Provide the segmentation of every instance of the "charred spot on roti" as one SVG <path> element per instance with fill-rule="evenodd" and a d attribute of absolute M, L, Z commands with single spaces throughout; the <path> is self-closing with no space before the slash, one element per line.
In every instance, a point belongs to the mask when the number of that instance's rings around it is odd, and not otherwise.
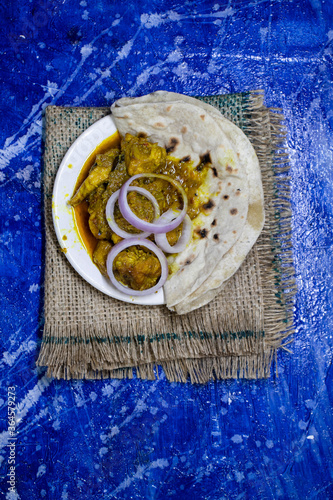
<path fill-rule="evenodd" d="M 214 202 L 210 199 L 211 200 L 207 200 L 209 201 L 203 204 L 203 209 L 208 211 L 212 210 L 215 206 Z"/>
<path fill-rule="evenodd" d="M 165 127 L 163 123 L 159 122 L 158 122 L 153 125 L 157 128 L 164 128 Z"/>
<path fill-rule="evenodd" d="M 218 173 L 216 168 L 214 166 L 212 169 L 214 177 L 218 177 Z"/>
<path fill-rule="evenodd" d="M 139 132 L 138 134 L 138 138 L 147 138 L 147 134 L 144 132 Z"/>
<path fill-rule="evenodd" d="M 179 161 L 183 162 L 187 162 L 191 161 L 191 157 L 188 155 L 184 157 Z"/>
<path fill-rule="evenodd" d="M 229 199 L 229 195 L 224 195 L 223 198 L 224 200 L 228 200 Z"/>
<path fill-rule="evenodd" d="M 206 238 L 208 233 L 207 229 L 203 228 L 204 229 L 200 229 L 196 230 L 197 235 L 201 238 Z"/>
<path fill-rule="evenodd" d="M 235 208 L 234 208 L 230 210 L 230 214 L 232 215 L 236 215 L 238 212 L 239 211 Z"/>
<path fill-rule="evenodd" d="M 184 135 L 187 131 L 187 127 L 185 126 L 183 126 L 181 130 L 181 131 Z"/>
<path fill-rule="evenodd" d="M 233 230 L 233 234 L 237 234 L 237 231 L 235 230 Z"/>
<path fill-rule="evenodd" d="M 205 165 L 213 163 L 212 162 L 209 150 L 205 154 L 201 155 L 200 156 L 200 162 L 196 168 L 197 171 L 201 172 L 203 169 Z"/>
<path fill-rule="evenodd" d="M 239 188 L 237 189 L 235 194 L 237 195 L 235 196 L 239 196 L 241 193 L 241 189 Z"/>
<path fill-rule="evenodd" d="M 173 152 L 176 148 L 179 143 L 179 140 L 176 138 L 170 138 L 169 144 L 166 147 L 166 152 L 169 153 Z"/>
<path fill-rule="evenodd" d="M 200 156 L 200 163 L 204 165 L 210 163 L 212 163 L 212 159 L 211 158 L 210 153 L 208 150 L 206 153 Z"/>
<path fill-rule="evenodd" d="M 213 237 L 217 242 L 219 240 L 219 236 L 216 232 L 213 236 Z"/>
<path fill-rule="evenodd" d="M 185 261 L 180 264 L 180 265 L 184 266 L 186 265 L 190 265 L 195 259 L 195 254 L 194 256 L 193 254 L 189 256 Z"/>
<path fill-rule="evenodd" d="M 168 107 L 167 105 L 166 111 L 169 112 L 171 111 L 172 107 L 170 104 Z"/>
<path fill-rule="evenodd" d="M 213 226 L 215 226 L 217 224 L 217 220 L 215 218 L 211 224 Z"/>
<path fill-rule="evenodd" d="M 229 165 L 226 167 L 226 170 L 227 172 L 232 173 L 233 171 L 232 167 Z"/>
<path fill-rule="evenodd" d="M 205 115 L 200 115 L 200 117 L 204 122 L 205 118 Z"/>

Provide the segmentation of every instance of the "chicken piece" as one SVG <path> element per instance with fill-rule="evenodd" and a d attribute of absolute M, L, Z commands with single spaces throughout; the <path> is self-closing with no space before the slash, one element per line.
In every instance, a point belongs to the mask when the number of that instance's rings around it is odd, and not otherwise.
<path fill-rule="evenodd" d="M 89 196 L 89 206 L 88 210 L 89 214 L 89 227 L 94 237 L 100 240 L 110 240 L 112 235 L 112 231 L 110 228 L 105 215 L 105 210 L 106 204 L 108 199 L 105 194 L 106 190 L 105 185 L 101 185 Z"/>
<path fill-rule="evenodd" d="M 111 237 L 112 242 L 115 244 L 116 244 L 121 241 L 123 240 L 123 238 L 117 234 L 113 232 L 112 236 Z"/>
<path fill-rule="evenodd" d="M 157 143 L 152 144 L 144 138 L 135 137 L 130 134 L 126 134 L 125 138 L 122 142 L 122 150 L 125 154 L 125 161 L 128 173 L 130 176 L 141 173 L 154 172 L 166 163 L 166 150 L 158 145 Z"/>
<path fill-rule="evenodd" d="M 119 153 L 119 149 L 113 149 L 106 154 L 97 156 L 95 164 L 92 167 L 88 176 L 68 203 L 74 207 L 83 201 L 98 187 L 102 184 L 108 181 L 109 176 L 113 168 L 114 160 L 118 157 Z"/>
<path fill-rule="evenodd" d="M 97 244 L 95 249 L 93 253 L 92 259 L 95 264 L 98 268 L 103 276 L 107 277 L 106 259 L 113 245 L 108 241 L 106 240 L 100 240 Z"/>
<path fill-rule="evenodd" d="M 114 262 L 113 269 L 115 277 L 123 284 L 135 290 L 145 290 L 155 285 L 158 281 L 161 275 L 161 266 L 157 257 L 152 253 L 138 246 L 131 246 L 118 254 Z"/>
<path fill-rule="evenodd" d="M 124 162 L 120 158 L 115 168 L 110 174 L 107 185 L 103 184 L 101 185 L 90 194 L 89 199 L 89 206 L 88 211 L 90 216 L 89 219 L 89 226 L 92 233 L 97 239 L 105 239 L 110 240 L 113 233 L 108 224 L 105 213 L 106 204 L 111 195 L 121 187 L 128 178 L 126 167 Z"/>

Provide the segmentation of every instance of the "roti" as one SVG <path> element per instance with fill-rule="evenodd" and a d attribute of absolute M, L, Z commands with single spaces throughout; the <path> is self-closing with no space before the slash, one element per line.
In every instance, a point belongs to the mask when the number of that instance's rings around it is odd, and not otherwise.
<path fill-rule="evenodd" d="M 197 99 L 174 93 L 161 91 L 137 98 L 124 98 L 115 102 L 111 109 L 117 127 L 122 137 L 128 132 L 135 135 L 144 135 L 151 141 L 165 147 L 169 154 L 178 159 L 190 157 L 192 161 L 191 168 L 196 169 L 205 157 L 211 167 L 205 183 L 198 194 L 202 202 L 203 211 L 193 221 L 193 236 L 191 242 L 183 252 L 169 257 L 170 276 L 164 286 L 166 305 L 179 314 L 183 314 L 202 306 L 214 298 L 226 281 L 237 271 L 260 234 L 264 223 L 264 212 L 263 193 L 259 163 L 253 147 L 247 137 L 238 127 L 221 115 L 217 109 Z"/>

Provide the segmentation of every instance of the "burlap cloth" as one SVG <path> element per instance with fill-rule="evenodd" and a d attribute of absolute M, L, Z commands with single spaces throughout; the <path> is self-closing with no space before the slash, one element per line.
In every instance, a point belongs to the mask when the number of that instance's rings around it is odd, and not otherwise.
<path fill-rule="evenodd" d="M 281 113 L 264 107 L 262 92 L 248 92 L 243 94 L 201 97 L 205 101 L 215 106 L 246 133 L 256 150 L 261 166 L 265 198 L 266 223 L 262 234 L 239 271 L 230 279 L 222 292 L 209 304 L 188 314 L 179 316 L 162 306 L 141 306 L 125 303 L 104 295 L 81 278 L 68 262 L 57 241 L 52 221 L 52 193 L 55 176 L 62 159 L 69 147 L 86 128 L 110 112 L 109 108 L 81 108 L 49 106 L 46 110 L 45 121 L 46 132 L 44 170 L 46 252 L 45 273 L 45 323 L 41 348 L 37 364 L 48 367 L 48 375 L 58 378 L 120 378 L 133 376 L 133 368 L 139 378 L 154 379 L 158 374 L 158 366 L 162 367 L 169 381 L 190 381 L 202 384 L 213 378 L 261 378 L 270 376 L 272 359 L 277 349 L 286 345 L 283 341 L 293 332 L 293 306 L 294 286 L 291 241 L 288 166 L 288 157 L 283 148 L 284 133 Z"/>

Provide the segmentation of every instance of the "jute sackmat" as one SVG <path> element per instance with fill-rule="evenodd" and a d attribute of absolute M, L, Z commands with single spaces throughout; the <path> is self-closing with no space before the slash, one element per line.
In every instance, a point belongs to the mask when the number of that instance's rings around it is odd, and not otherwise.
<path fill-rule="evenodd" d="M 179 316 L 162 306 L 151 307 L 128 304 L 104 295 L 81 278 L 68 262 L 57 241 L 52 222 L 52 193 L 55 176 L 62 159 L 69 147 L 86 128 L 110 112 L 108 108 L 80 108 L 48 106 L 45 117 L 46 135 L 44 165 L 44 186 L 46 249 L 45 274 L 45 322 L 41 348 L 37 364 L 48 367 L 48 375 L 57 378 L 115 378 L 132 377 L 134 368 L 138 378 L 155 379 L 160 365 L 169 381 L 204 383 L 211 379 L 238 378 L 264 378 L 270 376 L 272 359 L 278 348 L 287 346 L 284 340 L 293 332 L 293 298 L 295 291 L 291 241 L 288 165 L 288 157 L 283 147 L 284 136 L 283 117 L 280 112 L 264 107 L 262 92 L 248 92 L 234 95 L 199 97 L 217 108 L 246 133 L 256 150 L 261 167 L 265 198 L 266 223 L 262 234 L 239 271 L 229 280 L 221 293 L 209 304 L 188 314 Z"/>

